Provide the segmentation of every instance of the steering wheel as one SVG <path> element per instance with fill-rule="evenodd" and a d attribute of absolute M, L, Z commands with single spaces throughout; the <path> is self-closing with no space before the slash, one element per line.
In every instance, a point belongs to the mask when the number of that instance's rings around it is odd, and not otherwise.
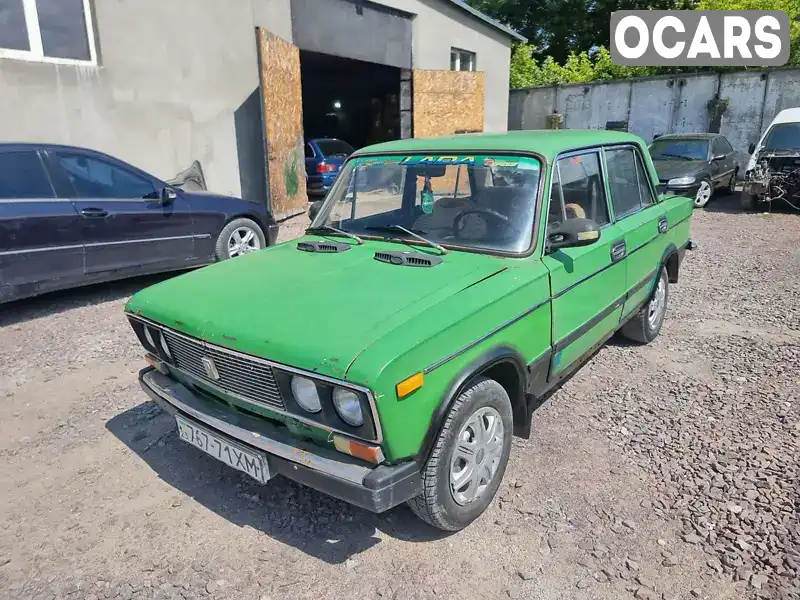
<path fill-rule="evenodd" d="M 508 217 L 498 212 L 488 208 L 481 208 L 464 211 L 460 213 L 454 220 L 453 225 L 453 235 L 457 238 L 476 240 L 486 239 L 490 229 L 502 226 L 506 228 L 510 225 L 510 221 Z M 490 228 L 490 224 L 494 226 Z"/>

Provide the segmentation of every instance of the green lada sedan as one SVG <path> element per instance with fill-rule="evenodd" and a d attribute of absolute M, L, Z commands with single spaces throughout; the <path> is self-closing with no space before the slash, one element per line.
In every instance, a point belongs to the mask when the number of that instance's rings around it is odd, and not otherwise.
<path fill-rule="evenodd" d="M 662 328 L 671 284 L 676 283 L 685 250 L 695 247 L 689 238 L 693 199 L 659 193 L 656 173 L 644 141 L 634 135 L 607 131 L 530 131 L 397 141 L 364 148 L 349 157 L 327 198 L 311 207 L 312 221 L 304 237 L 163 281 L 134 295 L 125 307 L 131 325 L 147 353 L 148 367 L 140 372 L 141 387 L 175 418 L 179 438 L 263 483 L 278 474 L 377 513 L 405 502 L 425 521 L 444 530 L 460 530 L 486 510 L 501 482 L 515 435 L 529 438 L 533 408 L 616 332 L 640 343 L 652 342 Z"/>

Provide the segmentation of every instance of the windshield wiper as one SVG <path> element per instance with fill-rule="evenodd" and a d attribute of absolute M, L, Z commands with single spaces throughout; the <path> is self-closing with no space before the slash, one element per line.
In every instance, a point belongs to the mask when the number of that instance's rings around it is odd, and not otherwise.
<path fill-rule="evenodd" d="M 695 159 L 689 156 L 677 154 L 667 153 L 662 153 L 658 156 L 672 158 L 679 158 L 685 160 L 693 161 Z"/>
<path fill-rule="evenodd" d="M 360 245 L 364 243 L 363 239 L 354 234 L 345 231 L 328 225 L 324 225 L 322 226 L 314 227 L 310 227 L 305 230 L 306 233 L 322 233 L 326 232 L 336 234 L 353 239 Z"/>
<path fill-rule="evenodd" d="M 413 231 L 399 225 L 393 224 L 383 226 L 369 226 L 365 228 L 366 230 L 383 231 L 401 231 L 417 239 L 438 250 L 443 255 L 448 253 L 447 249 L 440 245 L 418 234 Z"/>

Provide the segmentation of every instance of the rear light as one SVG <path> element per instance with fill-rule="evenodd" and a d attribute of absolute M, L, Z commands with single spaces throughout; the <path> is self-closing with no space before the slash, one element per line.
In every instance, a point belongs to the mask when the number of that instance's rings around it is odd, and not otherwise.
<path fill-rule="evenodd" d="M 329 164 L 323 161 L 323 162 L 318 163 L 316 169 L 318 173 L 336 172 L 336 166 L 332 164 Z"/>

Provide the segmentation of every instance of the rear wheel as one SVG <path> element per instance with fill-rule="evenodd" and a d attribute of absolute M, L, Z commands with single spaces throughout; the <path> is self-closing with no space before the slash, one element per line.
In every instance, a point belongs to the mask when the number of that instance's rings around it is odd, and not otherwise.
<path fill-rule="evenodd" d="M 668 276 L 666 268 L 662 267 L 658 276 L 653 293 L 650 300 L 621 328 L 621 334 L 631 340 L 645 344 L 649 343 L 657 337 L 663 324 L 668 300 Z"/>
<path fill-rule="evenodd" d="M 226 260 L 265 248 L 266 244 L 265 236 L 260 226 L 253 220 L 246 218 L 237 218 L 226 225 L 220 233 L 216 245 L 216 255 L 218 260 Z"/>
<path fill-rule="evenodd" d="M 736 180 L 736 170 L 731 175 L 730 179 L 727 185 L 724 189 L 724 193 L 727 195 L 731 195 L 735 192 Z"/>
<path fill-rule="evenodd" d="M 417 516 L 432 526 L 448 531 L 457 531 L 467 526 L 484 512 L 491 502 L 502 480 L 510 454 L 513 423 L 511 402 L 504 388 L 494 380 L 481 378 L 460 394 L 451 408 L 429 458 L 422 472 L 423 490 L 421 494 L 407 503 Z"/>

